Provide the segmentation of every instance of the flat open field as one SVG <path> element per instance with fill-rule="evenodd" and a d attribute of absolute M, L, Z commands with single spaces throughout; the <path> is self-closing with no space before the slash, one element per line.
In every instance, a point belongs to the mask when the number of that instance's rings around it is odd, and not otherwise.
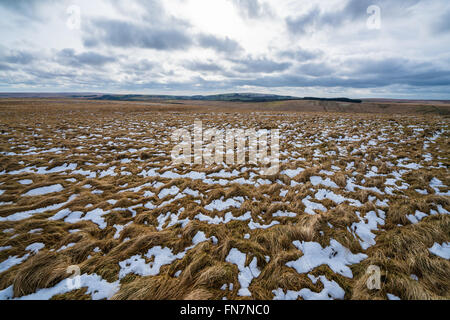
<path fill-rule="evenodd" d="M 390 104 L 386 102 L 368 102 L 361 105 L 300 101 L 253 104 L 198 102 L 166 103 L 100 102 L 57 99 L 0 99 L 0 299 L 396 299 L 450 299 L 450 178 L 448 168 L 450 161 L 448 104 Z M 280 172 L 271 176 L 262 176 L 258 167 L 251 165 L 172 165 L 172 131 L 180 128 L 191 129 L 195 120 L 202 120 L 205 128 L 280 129 Z M 370 290 L 366 283 L 374 266 L 381 271 L 379 289 Z M 70 265 L 80 269 L 79 286 L 72 289 L 68 284 Z"/>

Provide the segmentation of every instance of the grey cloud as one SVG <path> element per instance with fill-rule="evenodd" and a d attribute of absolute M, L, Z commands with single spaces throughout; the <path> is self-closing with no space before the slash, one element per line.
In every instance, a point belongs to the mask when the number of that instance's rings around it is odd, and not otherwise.
<path fill-rule="evenodd" d="M 23 51 L 12 51 L 6 55 L 0 58 L 2 61 L 13 64 L 27 64 L 31 63 L 34 59 L 33 55 L 30 53 Z"/>
<path fill-rule="evenodd" d="M 372 0 L 350 0 L 342 11 L 335 14 L 329 14 L 328 16 L 332 21 L 334 16 L 338 21 L 343 19 L 345 17 L 352 19 L 356 19 L 361 18 L 365 20 L 367 12 L 367 8 L 372 5 L 379 5 L 381 2 L 376 2 Z M 400 2 L 402 1 L 397 1 Z"/>
<path fill-rule="evenodd" d="M 313 27 L 320 15 L 320 11 L 318 8 L 314 8 L 305 14 L 299 16 L 295 18 L 290 17 L 286 18 L 286 23 L 288 28 L 290 32 L 298 34 L 303 34 L 307 32 L 307 28 L 312 27 Z"/>
<path fill-rule="evenodd" d="M 434 31 L 440 33 L 446 33 L 450 31 L 450 10 L 447 10 L 445 13 L 440 16 L 434 24 Z"/>
<path fill-rule="evenodd" d="M 63 65 L 75 67 L 79 67 L 84 65 L 93 66 L 102 66 L 109 63 L 116 61 L 116 58 L 107 56 L 89 51 L 77 55 L 73 49 L 64 49 L 57 53 L 57 61 Z"/>
<path fill-rule="evenodd" d="M 415 70 L 421 66 L 430 66 L 425 64 L 412 63 L 408 60 L 400 58 L 390 58 L 379 60 L 368 59 L 364 58 L 356 59 L 347 60 L 344 64 L 348 67 L 352 68 L 356 74 L 367 75 L 367 74 L 374 75 L 397 74 L 401 74 L 406 73 L 410 70 Z"/>
<path fill-rule="evenodd" d="M 160 50 L 184 50 L 189 48 L 195 44 L 203 48 L 209 48 L 221 53 L 233 53 L 243 50 L 238 42 L 227 37 L 222 38 L 209 34 L 204 34 L 192 35 L 185 29 L 179 28 L 177 24 L 173 25 L 170 24 L 166 27 L 156 26 L 153 24 L 141 24 L 116 20 L 98 19 L 90 22 L 84 33 L 84 45 L 87 47 L 95 47 L 103 45 L 126 48 L 142 48 Z"/>
<path fill-rule="evenodd" d="M 344 78 L 335 76 L 314 78 L 298 75 L 292 75 L 280 77 L 262 77 L 251 80 L 235 80 L 233 83 L 240 86 L 247 85 L 271 88 L 278 87 L 335 87 L 358 88 L 370 88 L 383 87 L 398 84 L 423 87 L 421 86 L 446 86 L 450 85 L 450 72 L 447 72 L 437 77 L 436 74 L 432 75 L 428 78 L 422 80 L 410 78 L 385 79 L 373 77 L 369 78 Z"/>
<path fill-rule="evenodd" d="M 319 58 L 323 56 L 323 52 L 319 50 L 311 50 L 299 48 L 295 49 L 293 49 L 281 51 L 277 53 L 278 57 L 282 58 L 286 58 L 301 62 L 312 60 Z"/>
<path fill-rule="evenodd" d="M 28 83 L 41 84 L 43 79 L 46 82 L 53 82 L 57 83 L 61 81 L 69 79 L 74 80 L 78 76 L 69 70 L 61 68 L 44 67 L 36 66 L 28 66 L 20 70 L 15 70 L 18 72 L 18 76 L 14 76 L 10 78 L 13 82 L 15 79 L 20 82 L 22 77 L 23 79 L 22 72 L 26 74 Z"/>
<path fill-rule="evenodd" d="M 2 0 L 0 3 L 0 7 L 5 9 L 12 13 L 17 15 L 22 16 L 33 21 L 43 21 L 42 13 L 39 9 L 44 5 L 48 5 L 50 3 L 54 3 L 54 0 Z"/>
<path fill-rule="evenodd" d="M 368 7 L 372 5 L 380 6 L 383 17 L 393 17 L 406 14 L 408 9 L 419 2 L 421 0 L 399 0 L 395 1 L 387 0 L 379 0 L 375 2 L 372 0 L 348 0 L 343 9 L 339 10 L 332 10 L 322 11 L 316 6 L 306 13 L 296 17 L 287 17 L 285 21 L 289 31 L 294 34 L 303 34 L 317 30 L 326 27 L 331 27 L 336 28 L 347 22 L 356 21 L 358 20 L 363 21 L 368 18 L 367 11 Z"/>
<path fill-rule="evenodd" d="M 0 53 L 0 71 L 11 71 L 18 70 L 22 66 L 28 65 L 32 63 L 36 58 L 30 53 L 26 51 L 20 50 L 7 50 Z"/>
<path fill-rule="evenodd" d="M 258 0 L 232 0 L 233 3 L 242 15 L 247 18 L 253 18 L 251 19 L 259 18 L 265 16 L 270 16 L 273 14 L 271 8 L 266 4 L 262 3 Z"/>
<path fill-rule="evenodd" d="M 406 85 L 419 87 L 446 86 L 450 86 L 450 70 L 442 70 L 436 66 L 430 63 L 419 62 L 402 59 L 392 59 L 377 60 L 361 59 L 345 61 L 341 66 L 336 66 L 333 73 L 333 69 L 328 69 L 329 73 L 325 72 L 329 67 L 325 66 L 322 73 L 313 75 L 306 72 L 302 73 L 297 72 L 283 75 L 258 77 L 250 80 L 234 80 L 234 85 L 251 85 L 265 87 L 338 87 L 361 88 L 372 88 L 396 85 Z M 347 72 L 342 72 L 339 70 L 343 67 L 353 67 L 353 69 Z M 313 65 L 310 70 L 320 70 L 321 66 Z"/>
<path fill-rule="evenodd" d="M 129 0 L 125 1 L 121 0 L 112 0 L 112 3 L 117 9 L 120 13 L 132 18 L 134 22 L 139 22 L 143 23 L 148 26 L 152 26 L 153 28 L 157 28 L 163 25 L 166 26 L 173 26 L 170 28 L 175 29 L 175 25 L 179 28 L 188 28 L 191 26 L 189 22 L 185 20 L 180 19 L 166 12 L 162 3 L 165 1 L 161 0 Z M 137 17 L 135 9 L 130 11 L 130 2 L 140 7 L 140 13 Z"/>
<path fill-rule="evenodd" d="M 394 1 L 390 0 L 349 0 L 348 2 L 342 11 L 335 14 L 338 16 L 344 16 L 339 18 L 340 20 L 344 19 L 343 17 L 346 17 L 352 20 L 361 19 L 367 19 L 367 8 L 372 5 L 375 5 L 380 7 L 383 16 L 397 16 L 400 14 L 407 14 L 407 10 L 411 7 L 420 2 L 420 0 L 398 0 Z"/>
<path fill-rule="evenodd" d="M 444 87 L 450 85 L 450 70 L 442 70 L 430 63 L 394 58 L 372 60 L 363 58 L 346 60 L 339 65 L 332 66 L 315 62 L 303 64 L 282 75 L 268 75 L 264 76 L 261 74 L 286 70 L 286 66 L 280 66 L 267 59 L 248 59 L 232 61 L 240 67 L 247 69 L 241 75 L 245 75 L 245 79 L 241 79 L 237 73 L 233 75 L 224 73 L 221 67 L 212 61 L 203 62 L 199 61 L 185 62 L 184 66 L 191 70 L 202 72 L 219 72 L 223 75 L 228 75 L 227 79 L 222 81 L 207 81 L 200 77 L 196 77 L 186 82 L 173 81 L 162 83 L 154 80 L 138 84 L 128 83 L 116 83 L 108 78 L 104 73 L 92 75 L 88 73 L 81 78 L 69 73 L 51 71 L 47 72 L 41 71 L 36 76 L 47 79 L 68 79 L 72 77 L 79 83 L 95 85 L 96 81 L 104 81 L 112 86 L 118 85 L 122 89 L 188 90 L 208 89 L 229 88 L 247 86 L 252 86 L 269 88 L 282 87 L 319 87 L 330 88 L 334 87 L 351 88 L 378 88 L 399 85 L 430 88 L 440 86 Z M 341 69 L 349 70 L 345 72 Z"/>
<path fill-rule="evenodd" d="M 196 61 L 191 61 L 186 63 L 185 62 L 185 67 L 190 70 L 194 71 L 209 72 L 219 72 L 223 70 L 222 67 L 215 63 L 211 61 L 206 62 Z"/>
<path fill-rule="evenodd" d="M 10 71 L 14 70 L 13 68 L 8 65 L 1 63 L 0 64 L 0 71 Z"/>
<path fill-rule="evenodd" d="M 197 40 L 199 45 L 204 48 L 208 48 L 213 49 L 218 52 L 227 53 L 234 53 L 242 50 L 242 48 L 238 42 L 227 37 L 223 38 L 219 38 L 213 35 L 200 34 L 202 35 L 198 35 Z"/>
<path fill-rule="evenodd" d="M 393 57 L 395 58 L 377 59 L 362 58 L 356 59 L 348 59 L 341 65 L 346 69 L 351 69 L 346 75 L 350 77 L 365 79 L 363 78 L 372 78 L 391 83 L 409 84 L 416 83 L 416 85 L 429 85 L 434 82 L 442 84 L 450 84 L 450 83 L 446 77 L 449 74 L 450 70 L 436 65 L 429 61 L 419 61 L 403 58 Z"/>
<path fill-rule="evenodd" d="M 127 65 L 127 69 L 133 72 L 144 72 L 149 71 L 155 68 L 156 65 L 157 64 L 148 60 L 144 59 L 145 60 L 141 60 L 135 63 L 132 63 Z"/>
<path fill-rule="evenodd" d="M 150 15 L 155 18 L 162 19 L 166 14 L 163 9 L 159 0 L 135 0 L 134 3 L 139 5 L 145 14 Z M 128 13 L 130 5 L 130 1 L 114 0 L 109 0 L 120 12 Z"/>
<path fill-rule="evenodd" d="M 117 47 L 132 48 L 134 47 L 161 50 L 179 50 L 188 48 L 192 43 L 191 38 L 181 30 L 171 28 L 157 27 L 142 25 L 116 20 L 101 19 L 93 21 L 86 31 L 84 37 L 84 42 L 85 46 L 90 47 L 96 46 L 103 44 Z"/>
<path fill-rule="evenodd" d="M 266 58 L 252 59 L 254 58 L 248 58 L 244 59 L 229 59 L 238 66 L 234 69 L 241 73 L 271 73 L 284 71 L 288 69 L 292 64 L 288 62 L 278 62 L 270 60 Z"/>
<path fill-rule="evenodd" d="M 120 13 L 133 20 L 106 19 L 93 19 L 87 22 L 83 30 L 83 42 L 86 47 L 94 47 L 103 45 L 126 48 L 140 48 L 160 50 L 183 50 L 189 48 L 193 43 L 192 36 L 190 36 L 188 30 L 190 26 L 189 22 L 184 20 L 179 19 L 167 13 L 164 8 L 161 0 L 134 0 L 134 4 L 140 8 L 140 14 L 136 15 L 136 10 L 129 10 L 130 6 L 128 1 L 113 0 L 112 3 Z"/>
<path fill-rule="evenodd" d="M 326 64 L 322 63 L 309 63 L 301 65 L 297 69 L 297 71 L 302 74 L 312 76 L 318 77 L 328 75 L 334 74 L 336 71 L 331 67 Z"/>

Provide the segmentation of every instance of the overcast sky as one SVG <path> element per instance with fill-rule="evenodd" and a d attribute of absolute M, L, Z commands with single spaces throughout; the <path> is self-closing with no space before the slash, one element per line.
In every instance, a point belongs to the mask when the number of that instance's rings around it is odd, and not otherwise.
<path fill-rule="evenodd" d="M 198 94 L 233 92 L 252 92 L 331 97 L 340 96 L 353 97 L 420 98 L 450 99 L 450 0 L 174 0 L 70 0 L 0 0 L 0 91 L 5 92 L 75 92 Z M 367 11 L 372 4 L 381 9 L 378 16 L 376 7 Z"/>

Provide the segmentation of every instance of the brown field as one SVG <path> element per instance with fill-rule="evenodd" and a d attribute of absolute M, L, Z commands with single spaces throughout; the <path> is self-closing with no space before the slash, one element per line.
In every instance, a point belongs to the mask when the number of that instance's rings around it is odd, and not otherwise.
<path fill-rule="evenodd" d="M 282 298 L 387 299 L 389 294 L 404 299 L 450 299 L 450 261 L 431 248 L 450 242 L 449 155 L 449 104 L 441 103 L 367 101 L 361 104 L 303 101 L 260 103 L 198 102 L 123 102 L 56 99 L 2 99 L 0 105 L 0 299 L 22 298 L 41 299 L 265 299 Z M 249 164 L 232 166 L 173 166 L 170 153 L 174 145 L 170 138 L 174 129 L 192 127 L 194 120 L 202 120 L 204 127 L 229 128 L 281 129 L 281 172 L 273 176 L 260 176 L 258 168 Z M 81 271 L 81 289 L 66 289 L 67 267 L 77 265 Z M 369 290 L 366 284 L 370 265 L 381 269 L 381 289 Z M 219 211 L 216 205 L 226 203 L 225 208 Z"/>

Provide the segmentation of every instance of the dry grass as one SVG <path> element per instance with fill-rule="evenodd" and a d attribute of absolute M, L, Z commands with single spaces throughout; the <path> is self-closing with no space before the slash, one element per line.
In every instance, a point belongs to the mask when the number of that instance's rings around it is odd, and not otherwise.
<path fill-rule="evenodd" d="M 363 253 L 369 256 L 360 263 L 352 265 L 353 279 L 335 273 L 326 265 L 315 267 L 308 275 L 325 276 L 338 284 L 345 292 L 345 299 L 386 299 L 387 292 L 404 299 L 449 299 L 450 285 L 449 276 L 450 262 L 428 251 L 435 243 L 450 242 L 450 217 L 437 211 L 450 211 L 448 166 L 449 158 L 448 119 L 438 116 L 294 112 L 318 110 L 320 103 L 312 107 L 305 102 L 271 103 L 261 105 L 232 104 L 226 109 L 223 103 L 170 105 L 150 103 L 98 102 L 61 100 L 21 100 L 7 99 L 0 101 L 0 191 L 0 242 L 0 264 L 13 257 L 28 257 L 23 261 L 0 272 L 0 290 L 13 286 L 14 297 L 26 296 L 44 288 L 50 288 L 67 278 L 66 267 L 78 264 L 83 274 L 96 274 L 109 283 L 118 282 L 120 287 L 111 298 L 116 299 L 272 299 L 276 289 L 299 291 L 306 288 L 318 293 L 324 289 L 322 282 L 313 283 L 306 273 L 300 274 L 285 265 L 305 255 L 293 245 L 293 241 L 316 242 L 326 248 L 333 238 L 354 253 Z M 281 157 L 281 172 L 271 177 L 261 176 L 257 167 L 249 165 L 223 166 L 172 166 L 170 155 L 173 144 L 169 139 L 173 129 L 191 126 L 195 120 L 202 120 L 204 127 L 227 128 L 282 128 Z M 144 255 L 153 247 L 169 248 L 174 256 L 184 252 L 199 232 L 203 232 L 208 239 L 162 267 L 156 276 L 143 276 L 132 272 L 119 279 L 120 262 L 137 255 L 148 265 L 155 260 Z M 239 267 L 225 260 L 233 247 L 246 255 L 246 266 L 256 259 L 261 274 L 253 279 L 249 287 L 252 297 L 240 297 Z M 376 244 L 364 250 L 359 237 L 352 228 L 360 219 L 380 210 L 386 215 L 376 231 Z M 93 220 L 50 219 L 64 209 L 83 217 L 92 210 L 104 210 L 104 229 Z M 366 285 L 366 270 L 372 264 L 382 269 L 382 290 L 370 291 Z M 221 211 L 205 209 L 213 200 L 244 198 L 240 206 Z M 160 177 L 165 173 L 187 174 L 193 171 L 203 173 L 217 183 L 210 183 L 185 177 L 175 178 Z M 85 288 L 54 295 L 52 299 L 91 299 Z M 56 184 L 62 185 L 62 191 L 46 195 L 24 196 L 30 190 Z M 160 200 L 159 193 L 173 187 L 180 189 L 178 195 L 188 188 L 199 193 L 177 199 L 175 193 Z M 319 190 L 325 190 L 348 200 L 337 203 L 331 198 L 318 199 Z M 316 210 L 314 215 L 308 214 L 305 198 L 324 206 L 326 211 Z M 199 220 L 199 215 L 224 220 L 230 212 L 234 220 L 217 224 Z M 328 110 L 339 112 L 358 110 L 335 103 L 326 106 Z M 263 226 L 278 223 L 270 228 L 250 228 L 249 220 L 239 221 L 248 212 L 252 222 Z M 328 179 L 338 187 L 312 184 L 313 177 Z M 283 169 L 306 169 L 293 178 L 281 173 Z M 378 111 L 405 112 L 405 105 L 392 105 L 392 109 L 380 107 Z M 418 210 L 427 216 L 414 225 L 409 218 Z M 48 207 L 25 218 L 9 220 L 14 215 Z M 239 174 L 218 178 L 209 175 L 223 171 L 231 173 L 236 169 Z M 26 248 L 36 242 L 44 245 L 36 255 Z M 437 192 L 429 183 L 438 178 L 442 183 Z M 252 180 L 251 185 L 237 182 L 238 178 Z M 172 215 L 187 224 L 171 223 Z M 275 216 L 280 212 L 290 212 L 296 216 Z M 156 176 L 142 174 L 151 169 L 155 170 Z M 413 169 L 403 166 L 412 163 L 421 165 Z M 361 105 L 362 111 L 377 102 Z M 60 169 L 75 163 L 76 169 Z M 348 199 L 361 202 L 356 207 Z M 256 185 L 258 179 L 269 182 Z M 31 184 L 22 184 L 23 180 L 32 180 Z M 50 206 L 66 203 L 57 209 Z"/>

